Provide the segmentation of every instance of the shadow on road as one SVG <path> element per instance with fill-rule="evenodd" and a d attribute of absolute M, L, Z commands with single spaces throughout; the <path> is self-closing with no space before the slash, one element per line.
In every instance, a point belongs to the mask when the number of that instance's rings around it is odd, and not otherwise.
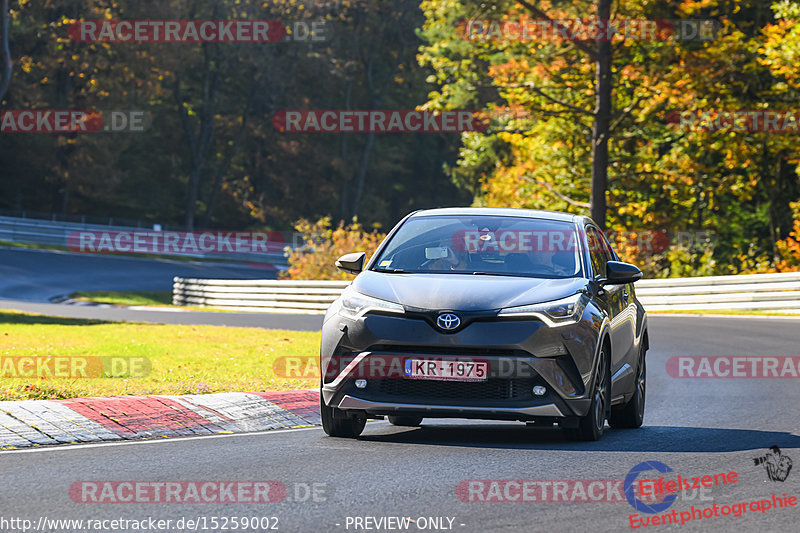
<path fill-rule="evenodd" d="M 616 430 L 607 428 L 605 436 L 598 442 L 572 442 L 561 429 L 544 429 L 507 425 L 445 425 L 423 426 L 418 428 L 391 428 L 396 432 L 380 434 L 366 434 L 361 437 L 363 441 L 480 448 L 583 451 L 646 452 L 731 452 L 749 450 L 762 450 L 774 445 L 784 448 L 800 448 L 800 437 L 787 432 L 718 428 L 658 426 L 647 426 L 634 430 Z"/>

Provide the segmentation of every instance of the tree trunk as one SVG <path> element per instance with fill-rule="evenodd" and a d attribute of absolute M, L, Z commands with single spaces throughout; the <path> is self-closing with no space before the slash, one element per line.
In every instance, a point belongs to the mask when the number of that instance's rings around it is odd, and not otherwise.
<path fill-rule="evenodd" d="M 596 99 L 595 114 L 592 132 L 592 164 L 591 187 L 591 216 L 601 229 L 605 229 L 606 217 L 606 199 L 608 160 L 608 145 L 611 108 L 612 80 L 611 71 L 613 54 L 611 39 L 597 41 L 596 74 Z M 598 0 L 598 18 L 607 22 L 610 18 L 611 0 Z"/>
<path fill-rule="evenodd" d="M 367 140 L 357 173 L 355 194 L 353 200 L 352 213 L 352 217 L 357 217 L 363 195 L 368 166 L 375 139 L 375 132 L 371 130 L 368 134 Z M 382 97 L 375 87 L 373 72 L 373 57 L 370 56 L 366 63 L 366 75 L 371 104 L 371 109 L 379 109 L 382 102 Z"/>
<path fill-rule="evenodd" d="M 11 58 L 9 44 L 9 21 L 10 17 L 8 0 L 2 0 L 0 3 L 0 103 L 4 98 L 8 89 L 12 72 Z"/>
<path fill-rule="evenodd" d="M 202 107 L 200 114 L 200 122 L 197 134 L 195 136 L 183 98 L 181 87 L 181 77 L 176 75 L 175 94 L 183 128 L 190 149 L 191 159 L 191 167 L 188 184 L 185 223 L 186 229 L 190 231 L 194 229 L 195 223 L 195 217 L 206 157 L 212 142 L 214 130 L 213 126 L 215 102 L 218 83 L 217 73 L 211 70 L 210 61 L 206 54 L 206 68 L 204 85 Z"/>
<path fill-rule="evenodd" d="M 53 212 L 58 213 L 66 214 L 68 210 L 71 186 L 71 180 L 75 179 L 71 174 L 71 170 L 70 166 L 71 156 L 76 150 L 76 145 L 71 143 L 65 143 L 56 147 L 55 151 L 58 163 L 56 170 L 56 175 L 59 183 L 58 190 L 58 197 L 52 208 Z M 72 102 L 70 97 L 72 86 L 72 77 L 67 69 L 59 67 L 55 75 L 56 83 L 56 96 L 57 106 L 63 109 L 72 107 Z"/>
<path fill-rule="evenodd" d="M 363 195 L 364 188 L 369 162 L 375 139 L 375 132 L 370 131 L 367 141 L 361 160 L 357 177 L 357 186 L 354 199 L 352 216 L 357 217 Z"/>
<path fill-rule="evenodd" d="M 341 219 L 345 220 L 348 215 L 349 178 L 350 177 L 346 167 L 348 152 L 348 145 L 349 135 L 340 135 L 341 140 L 340 151 L 340 157 L 341 165 L 339 170 L 342 178 L 341 186 L 340 207 Z M 345 109 L 349 111 L 351 108 L 352 79 L 348 79 L 345 94 Z"/>

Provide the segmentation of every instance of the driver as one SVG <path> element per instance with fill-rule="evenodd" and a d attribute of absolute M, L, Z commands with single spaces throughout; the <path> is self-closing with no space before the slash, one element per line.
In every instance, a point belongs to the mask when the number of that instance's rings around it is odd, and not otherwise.
<path fill-rule="evenodd" d="M 529 254 L 534 270 L 540 273 L 552 273 L 556 271 L 556 267 L 553 260 L 555 255 L 555 251 L 544 249 L 543 250 L 535 251 Z"/>
<path fill-rule="evenodd" d="M 437 254 L 441 254 L 441 257 L 427 261 L 423 266 L 426 269 L 432 271 L 458 271 L 465 270 L 467 265 L 462 255 L 456 252 L 447 240 L 439 241 L 439 248 L 433 248 Z"/>

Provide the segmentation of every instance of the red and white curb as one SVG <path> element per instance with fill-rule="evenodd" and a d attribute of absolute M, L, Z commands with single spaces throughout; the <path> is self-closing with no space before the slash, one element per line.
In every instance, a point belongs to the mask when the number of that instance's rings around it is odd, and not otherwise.
<path fill-rule="evenodd" d="M 319 394 L 315 389 L 292 391 L 182 395 L 99 397 L 51 400 L 0 401 L 0 449 L 6 449 L 57 444 L 227 433 L 239 433 L 277 429 L 306 427 L 320 425 Z"/>

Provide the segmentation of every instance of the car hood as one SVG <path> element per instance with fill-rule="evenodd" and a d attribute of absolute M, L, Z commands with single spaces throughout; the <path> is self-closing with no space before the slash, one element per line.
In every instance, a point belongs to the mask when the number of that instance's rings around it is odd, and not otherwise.
<path fill-rule="evenodd" d="M 551 279 L 524 277 L 459 274 L 422 274 L 382 273 L 371 271 L 364 271 L 356 277 L 352 285 L 356 291 L 369 296 L 402 304 L 407 307 L 432 310 L 473 311 L 497 309 L 555 300 L 572 295 L 586 287 L 587 280 L 583 278 Z"/>

